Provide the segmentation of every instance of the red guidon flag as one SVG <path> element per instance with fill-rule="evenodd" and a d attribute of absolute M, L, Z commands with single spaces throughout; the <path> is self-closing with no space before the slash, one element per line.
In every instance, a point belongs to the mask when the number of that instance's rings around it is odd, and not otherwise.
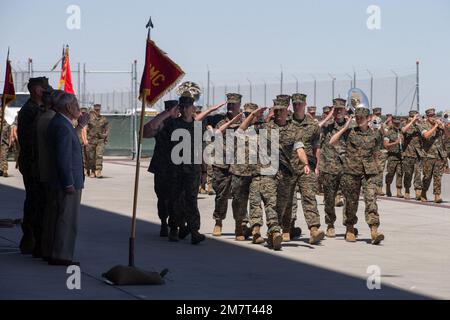
<path fill-rule="evenodd" d="M 70 67 L 69 52 L 69 48 L 68 45 L 64 51 L 64 53 L 62 61 L 62 69 L 59 83 L 58 84 L 58 89 L 64 88 L 63 89 L 64 91 L 68 93 L 75 94 L 75 92 L 73 88 L 72 80 Z"/>
<path fill-rule="evenodd" d="M 139 100 L 145 100 L 146 104 L 153 105 L 167 92 L 172 89 L 185 74 L 183 70 L 175 63 L 160 49 L 155 45 L 154 41 L 148 39 L 147 41 L 145 65 L 141 81 Z"/>
<path fill-rule="evenodd" d="M 12 73 L 11 64 L 9 58 L 9 50 L 8 53 L 6 64 L 5 80 L 1 104 L 2 108 L 5 108 L 8 103 L 12 102 L 16 98 L 14 85 Z"/>

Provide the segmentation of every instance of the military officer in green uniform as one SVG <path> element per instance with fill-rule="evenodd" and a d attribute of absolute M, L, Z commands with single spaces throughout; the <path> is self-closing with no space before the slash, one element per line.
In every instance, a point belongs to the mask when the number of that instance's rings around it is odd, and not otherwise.
<path fill-rule="evenodd" d="M 103 158 L 105 147 L 108 141 L 108 137 L 109 131 L 108 122 L 107 118 L 101 115 L 101 104 L 95 104 L 90 114 L 90 118 L 87 130 L 88 139 L 87 154 L 88 165 L 87 166 L 87 174 L 92 178 L 102 178 L 103 162 Z"/>

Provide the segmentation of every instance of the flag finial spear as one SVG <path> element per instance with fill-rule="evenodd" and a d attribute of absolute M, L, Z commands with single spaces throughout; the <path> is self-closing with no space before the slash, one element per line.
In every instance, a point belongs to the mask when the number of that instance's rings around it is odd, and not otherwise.
<path fill-rule="evenodd" d="M 150 39 L 151 31 L 152 28 L 154 28 L 154 24 L 153 26 L 151 15 L 149 19 L 149 20 L 146 26 L 146 27 L 148 30 L 148 39 Z"/>

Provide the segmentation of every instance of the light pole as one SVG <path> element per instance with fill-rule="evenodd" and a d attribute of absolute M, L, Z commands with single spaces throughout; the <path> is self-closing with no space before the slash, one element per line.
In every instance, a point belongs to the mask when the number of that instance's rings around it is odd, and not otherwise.
<path fill-rule="evenodd" d="M 250 92 L 249 90 L 250 96 L 250 102 L 251 102 L 253 101 L 252 96 L 252 81 L 251 83 L 250 79 L 247 78 L 248 84 L 249 82 L 249 86 Z"/>
<path fill-rule="evenodd" d="M 390 71 L 395 75 L 395 114 L 397 117 L 398 113 L 398 74 L 393 70 Z"/>
<path fill-rule="evenodd" d="M 314 80 L 314 105 L 317 106 L 317 99 L 316 101 L 317 95 L 317 79 L 315 75 L 313 74 L 311 74 L 311 75 Z"/>
<path fill-rule="evenodd" d="M 353 78 L 350 74 L 346 73 L 346 76 L 348 76 L 350 80 L 350 89 L 354 88 L 353 87 Z"/>
<path fill-rule="evenodd" d="M 367 71 L 369 74 L 371 78 L 370 85 L 370 108 L 372 111 L 373 105 L 373 82 L 374 78 L 373 80 L 373 75 L 370 70 L 367 70 Z"/>
<path fill-rule="evenodd" d="M 298 78 L 294 75 L 291 76 L 296 80 L 296 93 L 300 92 L 299 91 L 299 82 Z"/>
<path fill-rule="evenodd" d="M 336 79 L 330 72 L 329 75 L 331 77 L 332 81 L 332 100 L 334 100 L 335 96 L 335 83 Z"/>

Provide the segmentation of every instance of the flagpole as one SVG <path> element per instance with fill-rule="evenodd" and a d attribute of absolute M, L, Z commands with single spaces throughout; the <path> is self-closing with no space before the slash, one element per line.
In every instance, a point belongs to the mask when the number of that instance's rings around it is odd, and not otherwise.
<path fill-rule="evenodd" d="M 3 134 L 4 124 L 6 105 L 5 106 L 6 102 L 5 92 L 3 92 L 2 99 L 1 111 L 2 111 L 0 127 L 0 145 L 2 144 Z M 7 66 L 6 66 L 8 69 L 8 65 L 10 48 L 8 46 L 7 59 Z M 1 160 L 2 152 L 2 148 L 0 148 L 0 158 Z M 7 70 L 4 71 L 7 72 Z"/>
<path fill-rule="evenodd" d="M 136 162 L 135 179 L 134 190 L 133 207 L 132 218 L 131 235 L 129 241 L 129 266 L 134 267 L 135 248 L 136 226 L 136 217 L 137 207 L 138 193 L 139 183 L 140 163 L 142 147 L 143 133 L 145 113 L 146 96 L 144 92 L 144 97 L 141 97 L 142 102 L 140 120 L 139 135 L 138 139 L 137 152 Z M 148 30 L 148 34 L 147 41 L 151 40 L 151 30 L 153 27 L 151 16 L 149 22 L 147 25 Z"/>

